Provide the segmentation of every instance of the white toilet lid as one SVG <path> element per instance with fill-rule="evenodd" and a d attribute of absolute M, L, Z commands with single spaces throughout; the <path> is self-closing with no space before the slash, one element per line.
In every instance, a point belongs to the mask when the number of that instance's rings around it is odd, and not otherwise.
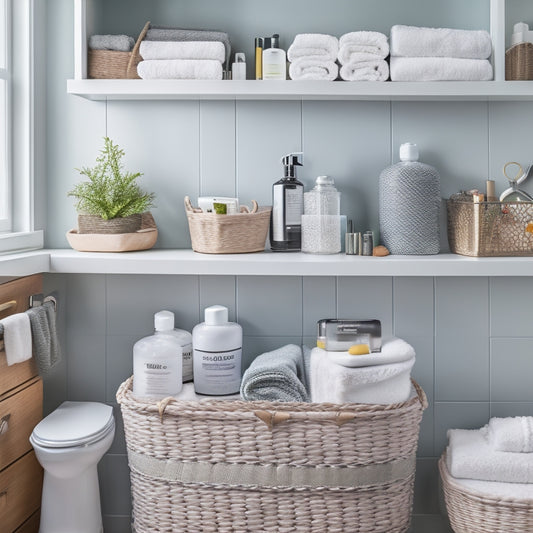
<path fill-rule="evenodd" d="M 113 410 L 111 406 L 96 402 L 76 402 L 66 401 L 34 427 L 32 436 L 34 441 L 41 446 L 57 448 L 86 445 L 97 441 L 104 437 L 114 426 Z"/>

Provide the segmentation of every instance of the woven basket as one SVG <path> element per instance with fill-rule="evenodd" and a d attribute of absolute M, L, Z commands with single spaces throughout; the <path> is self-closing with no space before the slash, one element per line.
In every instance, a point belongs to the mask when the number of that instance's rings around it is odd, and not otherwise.
<path fill-rule="evenodd" d="M 457 482 L 448 472 L 445 461 L 444 453 L 439 462 L 439 469 L 443 485 L 446 506 L 451 525 L 455 533 L 531 533 L 533 529 L 533 500 L 522 499 L 522 500 L 495 498 L 466 489 Z"/>
<path fill-rule="evenodd" d="M 505 74 L 506 80 L 533 80 L 533 44 L 528 42 L 517 44 L 508 49 L 505 55 Z"/>
<path fill-rule="evenodd" d="M 133 524 L 135 533 L 153 533 L 183 531 L 190 533 L 277 532 L 402 533 L 408 531 L 412 505 L 415 462 L 420 420 L 427 401 L 423 390 L 413 382 L 417 395 L 408 401 L 392 405 L 332 404 L 228 401 L 209 399 L 200 402 L 166 399 L 159 402 L 133 398 L 131 377 L 121 385 L 116 395 L 123 417 L 130 469 L 133 504 Z"/>
<path fill-rule="evenodd" d="M 264 250 L 270 219 L 271 207 L 258 207 L 257 202 L 252 201 L 253 207 L 251 211 L 246 206 L 241 206 L 241 213 L 221 215 L 210 213 L 204 213 L 198 208 L 193 207 L 188 196 L 185 196 L 185 207 L 187 215 L 192 245 L 192 249 L 196 252 L 212 254 L 228 254 L 258 252 Z"/>
<path fill-rule="evenodd" d="M 139 213 L 127 216 L 128 217 L 121 217 L 105 220 L 101 217 L 96 215 L 78 214 L 78 234 L 116 234 L 133 233 L 141 229 L 143 215 Z"/>
<path fill-rule="evenodd" d="M 139 79 L 137 72 L 137 65 L 142 59 L 139 52 L 140 44 L 144 38 L 150 26 L 150 22 L 147 22 L 141 32 L 131 52 L 125 52 L 109 50 L 88 50 L 88 78 L 93 79 Z"/>

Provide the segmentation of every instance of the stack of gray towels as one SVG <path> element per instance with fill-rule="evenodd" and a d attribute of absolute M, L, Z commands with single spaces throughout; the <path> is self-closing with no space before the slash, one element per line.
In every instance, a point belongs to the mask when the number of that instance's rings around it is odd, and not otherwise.
<path fill-rule="evenodd" d="M 145 37 L 140 46 L 140 54 L 143 60 L 137 65 L 137 71 L 140 78 L 145 79 L 185 79 L 208 80 L 221 80 L 223 76 L 224 65 L 228 65 L 231 52 L 231 47 L 228 34 L 220 31 L 171 28 L 151 25 Z"/>
<path fill-rule="evenodd" d="M 488 81 L 493 79 L 493 71 L 489 58 L 492 52 L 492 42 L 489 33 L 485 31 L 468 30 L 441 28 L 431 28 L 396 25 L 391 28 L 390 41 L 390 76 L 392 81 Z"/>

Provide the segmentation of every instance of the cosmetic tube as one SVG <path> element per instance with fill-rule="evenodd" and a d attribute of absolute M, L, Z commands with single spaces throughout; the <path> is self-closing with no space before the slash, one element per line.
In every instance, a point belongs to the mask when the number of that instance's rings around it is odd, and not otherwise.
<path fill-rule="evenodd" d="M 262 79 L 262 62 L 263 42 L 263 38 L 259 37 L 255 39 L 255 79 L 260 80 Z"/>

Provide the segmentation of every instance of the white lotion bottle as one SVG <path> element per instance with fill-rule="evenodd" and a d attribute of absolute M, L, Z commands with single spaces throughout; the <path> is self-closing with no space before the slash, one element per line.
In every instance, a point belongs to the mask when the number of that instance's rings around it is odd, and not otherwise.
<path fill-rule="evenodd" d="M 179 341 L 182 348 L 182 358 L 183 362 L 182 369 L 182 379 L 183 383 L 193 381 L 193 371 L 192 348 L 192 337 L 191 333 L 183 329 L 175 328 L 175 319 L 174 314 L 170 311 L 161 311 L 156 315 L 162 316 L 166 316 L 169 323 L 172 322 L 173 329 L 171 332 L 174 336 Z"/>
<path fill-rule="evenodd" d="M 204 309 L 205 321 L 195 326 L 192 333 L 193 341 L 193 359 L 194 385 L 196 393 L 208 395 L 229 395 L 238 393 L 240 389 L 241 377 L 242 343 L 242 328 L 238 323 L 228 321 L 228 310 L 225 306 L 215 305 Z"/>
<path fill-rule="evenodd" d="M 143 338 L 136 342 L 133 348 L 133 369 L 134 373 L 133 384 L 133 393 L 135 397 L 159 399 L 176 395 L 182 390 L 182 345 L 174 333 L 174 317 L 173 313 L 163 311 L 155 314 L 154 319 L 155 331 L 154 335 Z"/>

